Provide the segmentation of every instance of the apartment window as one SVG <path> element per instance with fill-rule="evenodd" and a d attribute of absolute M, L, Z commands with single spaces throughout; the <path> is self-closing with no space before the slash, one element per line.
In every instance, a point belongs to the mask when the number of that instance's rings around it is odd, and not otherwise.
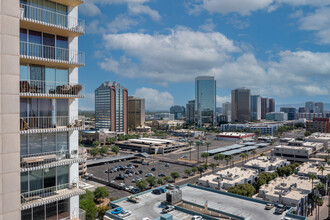
<path fill-rule="evenodd" d="M 65 132 L 61 133 L 57 133 L 56 140 L 57 145 L 56 150 L 59 151 L 63 151 L 68 150 L 68 133 L 64 133 Z"/>
<path fill-rule="evenodd" d="M 29 186 L 28 181 L 28 172 L 25 172 L 21 173 L 21 179 L 20 177 L 21 183 L 21 193 L 29 192 L 28 191 L 28 184 Z"/>
<path fill-rule="evenodd" d="M 56 186 L 56 168 L 48 168 L 50 169 L 45 169 L 44 172 L 44 188 L 48 188 L 51 187 Z"/>
<path fill-rule="evenodd" d="M 61 185 L 65 184 L 69 182 L 69 166 L 62 166 L 57 168 L 57 185 Z"/>
<path fill-rule="evenodd" d="M 30 190 L 28 191 L 31 191 L 38 190 L 43 188 L 43 170 L 34 170 L 36 171 L 31 171 L 29 172 L 30 176 L 29 174 Z"/>
<path fill-rule="evenodd" d="M 47 204 L 46 207 L 46 219 L 56 219 L 57 213 L 57 202 L 55 202 L 53 203 Z"/>

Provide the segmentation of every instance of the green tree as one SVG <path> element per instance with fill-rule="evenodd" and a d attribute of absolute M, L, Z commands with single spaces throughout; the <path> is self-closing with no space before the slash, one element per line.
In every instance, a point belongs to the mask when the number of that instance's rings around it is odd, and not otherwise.
<path fill-rule="evenodd" d="M 108 152 L 108 146 L 102 146 L 100 150 L 100 154 L 107 154 Z"/>
<path fill-rule="evenodd" d="M 253 158 L 256 154 L 257 153 L 256 150 L 252 150 L 251 153 L 251 154 Z"/>
<path fill-rule="evenodd" d="M 94 157 L 98 155 L 99 153 L 99 149 L 95 147 L 94 148 L 90 150 L 90 154 Z"/>
<path fill-rule="evenodd" d="M 267 184 L 272 180 L 278 177 L 278 174 L 276 173 L 269 173 L 263 172 L 259 174 L 257 179 L 256 186 L 256 190 L 258 191 L 261 186 L 265 184 Z"/>
<path fill-rule="evenodd" d="M 200 147 L 202 143 L 200 141 L 196 141 L 195 144 L 197 148 L 197 162 L 199 162 L 199 153 Z"/>
<path fill-rule="evenodd" d="M 154 176 L 149 176 L 151 177 L 147 177 L 146 180 L 148 183 L 150 187 L 152 187 L 156 185 L 156 177 Z"/>
<path fill-rule="evenodd" d="M 100 142 L 98 141 L 93 141 L 92 146 L 95 147 L 99 146 L 100 144 Z"/>
<path fill-rule="evenodd" d="M 203 157 L 206 162 L 207 162 L 207 158 L 209 157 L 209 154 L 205 152 L 204 151 L 201 155 L 202 159 Z"/>
<path fill-rule="evenodd" d="M 231 158 L 227 157 L 225 158 L 226 164 L 227 168 L 228 166 L 228 165 L 231 160 Z"/>
<path fill-rule="evenodd" d="M 157 180 L 157 184 L 162 185 L 163 185 L 164 181 L 162 178 L 158 178 Z"/>
<path fill-rule="evenodd" d="M 217 166 L 215 163 L 211 163 L 210 166 L 212 169 L 213 174 L 214 172 L 214 171 Z"/>
<path fill-rule="evenodd" d="M 214 160 L 217 161 L 218 165 L 219 165 L 221 161 L 225 159 L 225 155 L 219 153 L 215 155 L 214 156 Z"/>
<path fill-rule="evenodd" d="M 170 174 L 174 182 L 175 182 L 176 179 L 180 177 L 180 174 L 177 172 L 173 172 Z"/>
<path fill-rule="evenodd" d="M 79 198 L 80 200 L 85 199 L 94 200 L 94 196 L 93 192 L 87 189 L 85 194 L 79 196 Z"/>
<path fill-rule="evenodd" d="M 148 185 L 148 184 L 146 180 L 140 180 L 136 182 L 136 186 L 142 191 L 146 189 Z"/>
<path fill-rule="evenodd" d="M 117 155 L 118 154 L 120 150 L 118 146 L 113 146 L 111 149 L 111 151 Z"/>
<path fill-rule="evenodd" d="M 114 144 L 116 142 L 116 138 L 114 137 L 110 137 L 112 138 L 108 138 L 107 141 L 108 144 Z"/>
<path fill-rule="evenodd" d="M 198 168 L 196 167 L 194 167 L 190 170 L 193 172 L 194 176 L 195 174 L 198 170 Z"/>
<path fill-rule="evenodd" d="M 184 173 L 188 176 L 190 176 L 192 172 L 192 170 L 191 169 L 188 169 L 184 170 Z"/>
<path fill-rule="evenodd" d="M 168 181 L 172 178 L 168 176 L 166 176 L 163 178 L 165 182 L 170 182 Z"/>
<path fill-rule="evenodd" d="M 190 148 L 189 149 L 190 155 L 189 159 L 191 162 L 192 158 L 192 146 L 193 142 L 194 141 L 190 140 L 188 142 Z"/>
<path fill-rule="evenodd" d="M 246 154 L 244 153 L 242 153 L 241 152 L 240 157 L 242 159 L 242 163 L 243 165 L 243 161 L 246 156 Z"/>
<path fill-rule="evenodd" d="M 250 184 L 237 184 L 239 185 L 234 186 L 230 188 L 229 188 L 228 192 L 231 193 L 240 195 L 244 196 L 251 197 L 255 194 L 256 191 L 254 187 Z"/>
<path fill-rule="evenodd" d="M 208 164 L 208 159 L 209 155 L 208 151 L 209 147 L 211 144 L 210 142 L 206 142 L 207 150 L 206 154 L 207 152 L 206 160 L 206 164 Z"/>
<path fill-rule="evenodd" d="M 306 136 L 306 137 L 311 135 L 311 132 L 307 131 L 303 134 Z"/>
<path fill-rule="evenodd" d="M 79 207 L 85 211 L 86 211 L 86 219 L 89 220 L 94 220 L 97 213 L 97 210 L 96 205 L 94 201 L 89 199 L 83 199 L 79 201 Z"/>
<path fill-rule="evenodd" d="M 104 187 L 97 187 L 94 192 L 94 195 L 95 199 L 103 199 L 109 196 L 109 191 Z"/>
<path fill-rule="evenodd" d="M 97 207 L 98 217 L 98 218 L 103 219 L 104 215 L 105 215 L 107 210 L 109 210 L 109 207 L 104 205 Z"/>
<path fill-rule="evenodd" d="M 317 179 L 317 175 L 314 173 L 310 173 L 309 175 L 309 179 L 312 180 L 312 192 L 314 195 L 314 179 Z"/>
<path fill-rule="evenodd" d="M 320 166 L 318 167 L 317 168 L 317 169 L 320 173 L 321 171 L 322 177 L 322 179 L 324 179 L 324 175 L 323 174 L 325 170 L 325 167 L 324 166 Z"/>

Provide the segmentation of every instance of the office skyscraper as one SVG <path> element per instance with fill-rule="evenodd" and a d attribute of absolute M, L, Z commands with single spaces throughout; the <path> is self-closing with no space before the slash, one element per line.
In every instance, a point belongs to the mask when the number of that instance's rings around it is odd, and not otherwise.
<path fill-rule="evenodd" d="M 269 103 L 268 98 L 261 97 L 261 119 L 266 119 L 266 114 L 269 113 Z"/>
<path fill-rule="evenodd" d="M 251 95 L 250 108 L 251 117 L 251 121 L 261 120 L 261 99 L 260 95 Z"/>
<path fill-rule="evenodd" d="M 245 88 L 237 88 L 239 89 L 232 90 L 231 97 L 231 102 L 232 112 L 231 110 L 232 116 L 232 121 L 235 122 L 239 122 L 250 121 L 251 116 L 250 111 L 250 90 Z"/>
<path fill-rule="evenodd" d="M 79 195 L 85 193 L 79 185 L 79 163 L 84 161 L 83 155 L 79 152 L 78 131 L 84 129 L 84 119 L 78 116 L 78 98 L 84 97 L 84 87 L 78 83 L 78 68 L 84 65 L 84 53 L 78 51 L 78 37 L 84 34 L 84 22 L 78 18 L 78 7 L 84 0 L 41 0 L 35 1 L 19 0 L 5 0 L 0 6 L 2 24 L 1 31 L 2 74 L 1 78 L 2 86 L 2 121 L 2 170 L 1 174 L 2 188 L 0 192 L 0 219 L 70 219 L 79 218 Z"/>
<path fill-rule="evenodd" d="M 184 106 L 174 105 L 176 106 L 171 106 L 170 109 L 170 114 L 173 114 L 174 115 L 174 119 L 176 120 L 181 118 L 185 116 L 185 108 Z"/>
<path fill-rule="evenodd" d="M 196 101 L 195 105 L 197 121 L 198 125 L 201 126 L 204 124 L 210 124 L 214 126 L 216 125 L 216 117 L 215 113 L 216 103 L 216 82 L 213 76 L 201 76 L 195 78 L 195 101 Z"/>
<path fill-rule="evenodd" d="M 145 99 L 141 99 L 137 97 L 129 96 L 128 97 L 128 128 L 133 129 L 134 129 L 139 126 L 143 126 L 145 122 Z"/>
<path fill-rule="evenodd" d="M 128 133 L 128 119 L 127 121 L 128 113 L 128 90 L 118 83 L 108 81 L 101 84 L 95 91 L 95 120 L 96 130 L 103 129 L 107 129 L 111 131 Z"/>
<path fill-rule="evenodd" d="M 229 102 L 224 103 L 222 105 L 222 110 L 224 116 L 225 114 L 226 120 L 227 122 L 231 122 L 231 103 Z"/>
<path fill-rule="evenodd" d="M 272 98 L 270 98 L 268 99 L 269 103 L 269 112 L 275 112 L 275 100 Z"/>
<path fill-rule="evenodd" d="M 195 100 L 190 100 L 192 101 L 188 101 L 188 103 L 186 105 L 186 123 L 191 125 L 195 123 Z"/>
<path fill-rule="evenodd" d="M 305 102 L 305 112 L 308 113 L 315 113 L 315 103 L 311 101 L 307 102 Z"/>
<path fill-rule="evenodd" d="M 324 113 L 324 103 L 322 102 L 315 102 L 315 113 Z"/>

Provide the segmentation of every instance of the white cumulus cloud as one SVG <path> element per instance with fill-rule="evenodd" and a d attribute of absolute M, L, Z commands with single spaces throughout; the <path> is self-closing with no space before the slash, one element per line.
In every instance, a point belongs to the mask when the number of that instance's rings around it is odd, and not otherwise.
<path fill-rule="evenodd" d="M 137 89 L 134 95 L 134 96 L 138 97 L 143 98 L 145 99 L 146 109 L 149 110 L 161 110 L 168 109 L 172 106 L 174 105 L 174 98 L 169 92 L 165 91 L 166 92 L 161 92 L 155 89 L 151 88 L 142 87 L 142 88 Z"/>

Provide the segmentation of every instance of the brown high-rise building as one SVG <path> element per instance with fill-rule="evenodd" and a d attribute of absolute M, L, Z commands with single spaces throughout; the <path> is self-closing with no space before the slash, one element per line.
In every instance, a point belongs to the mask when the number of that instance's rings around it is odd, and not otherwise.
<path fill-rule="evenodd" d="M 266 115 L 269 111 L 269 103 L 268 98 L 265 98 L 261 97 L 261 119 L 266 119 Z"/>
<path fill-rule="evenodd" d="M 145 99 L 141 99 L 137 97 L 129 96 L 128 99 L 128 128 L 131 129 L 135 129 L 136 127 L 143 126 L 145 122 Z"/>
<path fill-rule="evenodd" d="M 239 89 L 232 90 L 231 98 L 232 102 L 231 101 L 232 117 L 232 121 L 235 122 L 239 122 L 250 121 L 250 90 L 245 88 L 237 88 Z"/>
<path fill-rule="evenodd" d="M 96 130 L 103 129 L 108 129 L 111 131 L 119 132 L 123 132 L 128 133 L 128 90 L 118 83 L 108 81 L 101 84 L 95 91 L 95 124 Z"/>
<path fill-rule="evenodd" d="M 330 118 L 313 118 L 313 120 L 311 121 L 307 121 L 306 124 L 306 131 L 308 131 L 312 133 L 318 132 L 325 133 L 330 133 Z"/>
<path fill-rule="evenodd" d="M 275 100 L 272 98 L 270 98 L 268 99 L 269 103 L 269 112 L 275 112 Z"/>

